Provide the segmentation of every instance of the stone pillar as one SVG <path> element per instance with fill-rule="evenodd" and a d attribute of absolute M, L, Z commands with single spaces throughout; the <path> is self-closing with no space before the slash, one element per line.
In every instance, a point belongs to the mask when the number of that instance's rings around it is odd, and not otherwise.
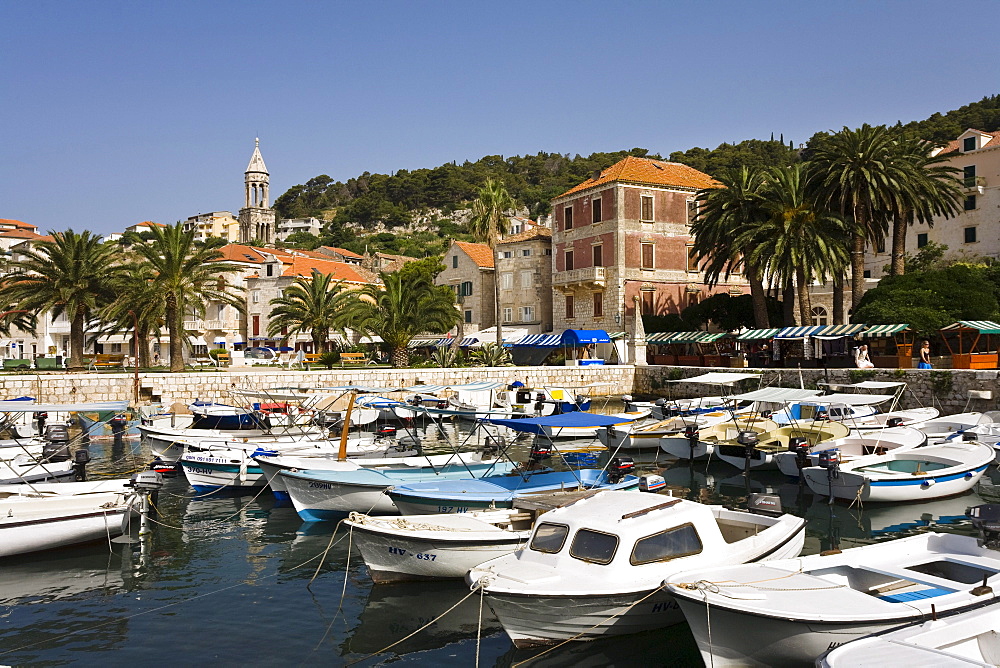
<path fill-rule="evenodd" d="M 628 354 L 632 363 L 637 366 L 644 366 L 647 364 L 646 355 L 646 339 L 642 320 L 640 304 L 640 296 L 633 296 L 635 317 L 633 319 L 633 325 L 632 330 L 628 335 Z"/>

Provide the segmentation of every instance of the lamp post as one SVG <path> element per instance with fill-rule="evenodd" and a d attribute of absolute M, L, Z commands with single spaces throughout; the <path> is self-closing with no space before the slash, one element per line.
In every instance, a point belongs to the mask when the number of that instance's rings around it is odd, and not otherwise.
<path fill-rule="evenodd" d="M 133 351 L 135 356 L 134 379 L 133 383 L 134 403 L 137 411 L 139 403 L 139 363 L 140 355 L 138 345 L 138 320 L 137 315 L 134 310 L 129 309 L 128 312 L 133 318 Z"/>

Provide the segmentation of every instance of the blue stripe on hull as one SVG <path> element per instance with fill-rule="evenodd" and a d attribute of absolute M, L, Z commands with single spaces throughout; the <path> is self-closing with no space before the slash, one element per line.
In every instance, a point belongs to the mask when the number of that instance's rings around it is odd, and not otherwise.
<path fill-rule="evenodd" d="M 871 481 L 870 486 L 895 486 L 920 485 L 929 480 L 933 480 L 936 483 L 945 482 L 959 479 L 987 470 L 988 464 L 980 467 L 966 471 L 954 474 L 938 477 L 927 477 L 908 480 L 901 480 Z"/>
<path fill-rule="evenodd" d="M 304 522 L 338 521 L 347 517 L 348 513 L 339 511 L 315 509 L 303 509 L 296 512 Z"/>

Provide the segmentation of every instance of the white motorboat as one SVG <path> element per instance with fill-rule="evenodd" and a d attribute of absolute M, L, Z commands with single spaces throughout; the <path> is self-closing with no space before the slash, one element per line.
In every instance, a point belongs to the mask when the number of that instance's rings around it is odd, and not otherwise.
<path fill-rule="evenodd" d="M 966 612 L 996 602 L 1000 583 L 1000 516 L 995 505 L 972 508 L 973 522 L 982 531 L 983 538 L 943 533 L 927 533 L 845 550 L 834 554 L 808 556 L 765 563 L 689 570 L 669 577 L 668 590 L 680 605 L 707 666 L 769 666 L 810 664 L 828 649 L 858 638 L 909 623 Z M 904 659 L 890 664 L 908 665 Z"/>
<path fill-rule="evenodd" d="M 100 481 L 53 483 L 0 486 L 0 557 L 22 554 L 96 540 L 107 540 L 123 533 L 125 518 L 132 508 L 135 497 L 132 489 L 125 486 L 128 480 L 104 480 Z"/>
<path fill-rule="evenodd" d="M 485 561 L 511 553 L 524 545 L 531 532 L 534 514 L 517 509 L 500 509 L 459 514 L 412 515 L 399 517 L 378 517 L 352 512 L 344 524 L 352 530 L 352 541 L 361 553 L 372 579 L 377 583 L 435 579 L 463 578 L 470 569 Z"/>
<path fill-rule="evenodd" d="M 19 454 L 10 459 L 0 461 L 0 485 L 8 485 L 49 481 L 69 480 L 75 475 L 74 462 L 71 458 L 63 461 L 47 461 L 39 457 L 34 457 L 27 454 Z"/>
<path fill-rule="evenodd" d="M 914 426 L 928 435 L 929 442 L 933 442 L 953 438 L 965 431 L 981 425 L 993 422 L 991 418 L 980 412 L 966 412 L 968 413 L 953 414 L 942 416 L 925 421 Z"/>
<path fill-rule="evenodd" d="M 569 639 L 587 640 L 660 628 L 684 621 L 676 604 L 660 583 L 672 574 L 696 564 L 719 564 L 788 557 L 798 554 L 804 543 L 804 520 L 788 515 L 770 517 L 643 492 L 598 492 L 539 517 L 527 548 L 481 564 L 468 573 L 467 582 L 484 588 L 486 600 L 517 647 L 554 643 Z"/>
<path fill-rule="evenodd" d="M 774 455 L 774 461 L 781 472 L 790 477 L 798 477 L 800 468 L 818 465 L 821 452 L 835 450 L 839 453 L 840 460 L 846 463 L 863 456 L 886 453 L 890 451 L 901 451 L 922 446 L 926 443 L 927 437 L 922 431 L 909 427 L 894 427 L 865 432 L 852 431 L 849 436 L 813 445 L 802 445 Z"/>
<path fill-rule="evenodd" d="M 973 442 L 955 441 L 912 449 L 890 451 L 882 455 L 867 455 L 841 465 L 836 459 L 801 469 L 801 474 L 812 491 L 817 494 L 851 501 L 894 502 L 932 499 L 963 493 L 975 486 L 995 457 L 993 446 Z"/>
<path fill-rule="evenodd" d="M 573 416 L 580 416 L 601 415 L 588 413 L 580 411 L 563 414 L 566 418 L 566 423 L 558 426 L 548 426 L 543 427 L 543 433 L 550 438 L 577 439 L 596 438 L 598 431 L 601 427 L 581 424 L 577 425 L 573 423 Z M 601 416 L 618 420 L 614 426 L 625 425 L 649 416 L 650 412 L 646 410 L 613 413 Z"/>
<path fill-rule="evenodd" d="M 296 441 L 300 442 L 325 438 L 328 432 L 320 427 L 308 426 L 277 427 L 270 430 L 261 429 L 228 430 L 176 428 L 160 425 L 152 425 L 142 424 L 139 429 L 153 456 L 164 464 L 174 464 L 178 462 L 188 444 L 208 440 L 215 442 L 227 440 L 254 440 L 288 442 Z"/>
<path fill-rule="evenodd" d="M 713 455 L 718 447 L 725 444 L 735 444 L 740 432 L 752 431 L 758 435 L 778 429 L 778 424 L 759 415 L 748 414 L 740 415 L 725 414 L 722 421 L 714 421 L 710 424 L 686 424 L 681 433 L 665 436 L 660 439 L 660 447 L 664 452 L 678 458 L 696 461 L 707 459 Z M 705 417 L 715 415 L 709 412 Z"/>
<path fill-rule="evenodd" d="M 821 443 L 847 437 L 850 433 L 850 428 L 840 422 L 825 421 L 817 422 L 790 424 L 758 435 L 752 432 L 742 432 L 737 438 L 735 443 L 720 444 L 715 448 L 718 458 L 742 470 L 751 469 L 767 470 L 777 468 L 775 456 L 797 444 L 815 446 Z"/>
<path fill-rule="evenodd" d="M 850 667 L 904 665 L 910 668 L 952 668 L 973 667 L 992 668 L 1000 664 L 1000 605 L 992 601 L 978 609 L 917 623 L 898 629 L 866 636 L 832 649 L 817 660 L 816 665 L 820 668 L 845 668 Z"/>

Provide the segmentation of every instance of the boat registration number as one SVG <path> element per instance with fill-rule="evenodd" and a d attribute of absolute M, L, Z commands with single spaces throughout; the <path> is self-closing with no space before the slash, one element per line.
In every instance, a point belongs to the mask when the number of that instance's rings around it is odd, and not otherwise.
<path fill-rule="evenodd" d="M 436 554 L 428 553 L 410 553 L 404 548 L 394 547 L 390 546 L 387 551 L 391 554 L 397 554 L 403 556 L 408 554 L 419 560 L 436 561 Z"/>
<path fill-rule="evenodd" d="M 437 508 L 437 513 L 466 513 L 470 511 L 470 507 L 450 506 L 440 506 L 440 504 Z"/>

